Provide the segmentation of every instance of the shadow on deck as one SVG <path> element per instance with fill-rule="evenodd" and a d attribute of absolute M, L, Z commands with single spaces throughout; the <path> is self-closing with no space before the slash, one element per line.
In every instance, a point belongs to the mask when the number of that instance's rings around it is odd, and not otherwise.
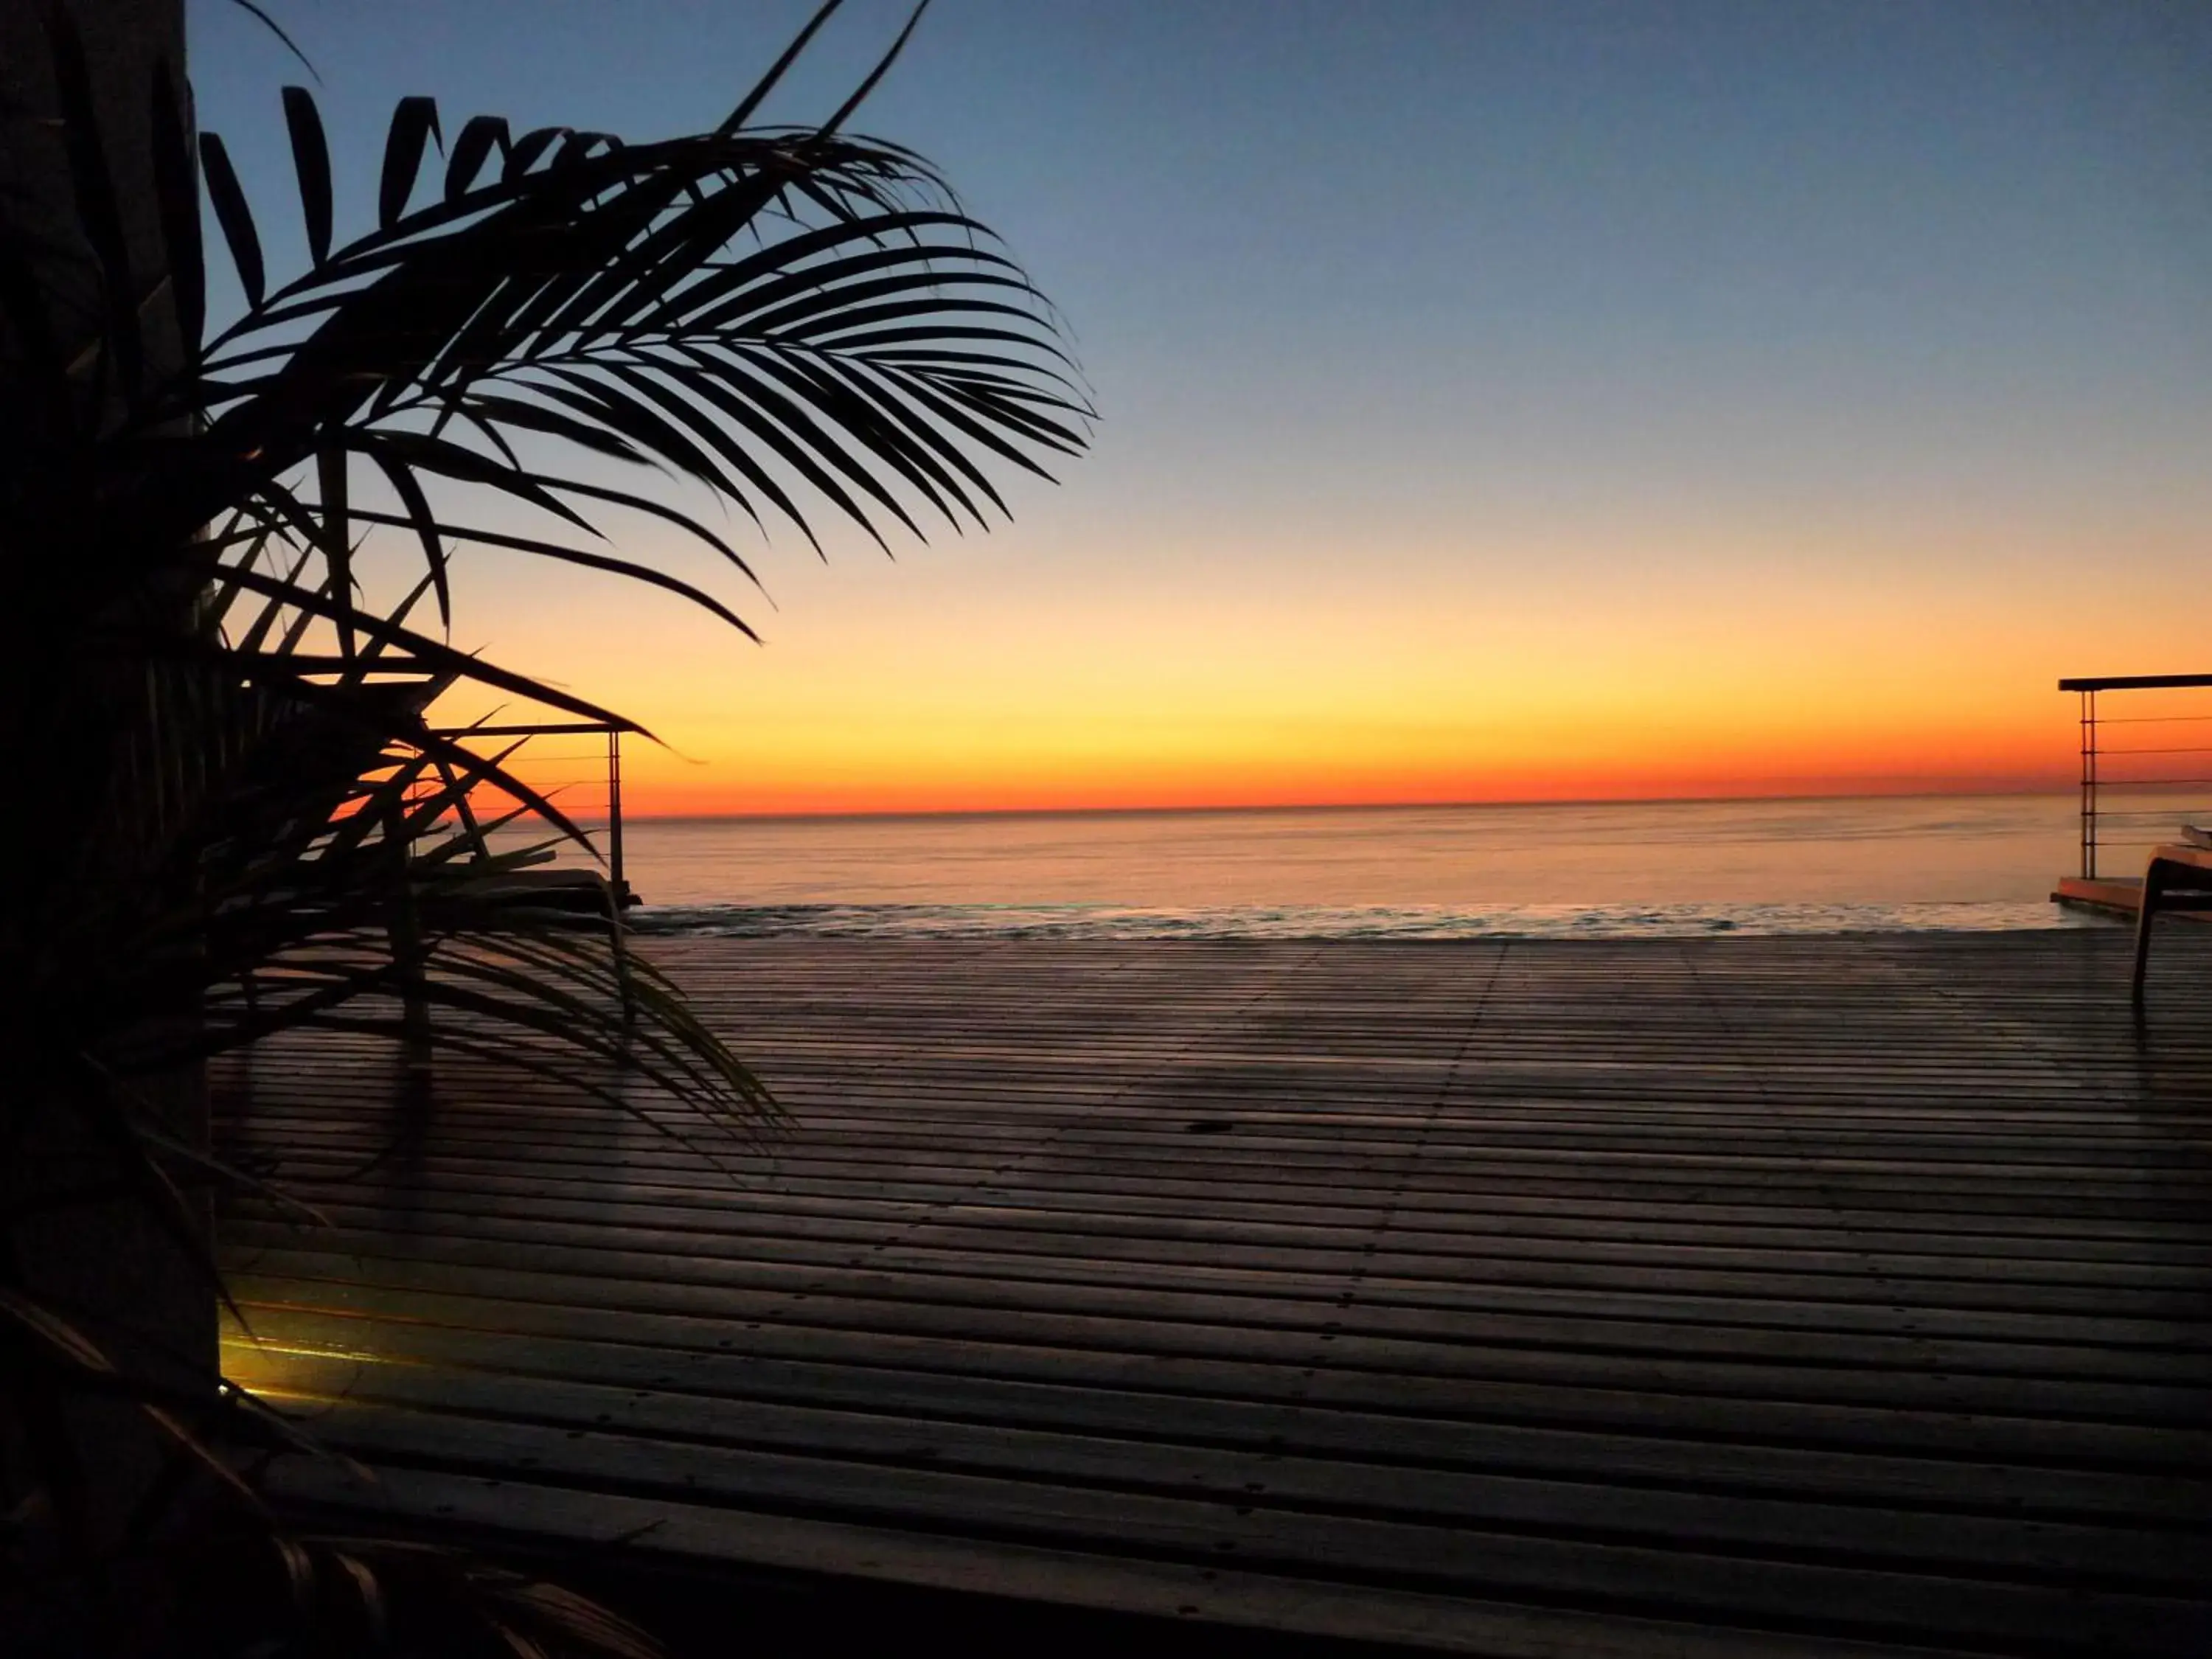
<path fill-rule="evenodd" d="M 243 1212 L 224 1224 L 227 1257 L 262 1345 L 233 1342 L 231 1364 L 380 1473 L 368 1489 L 322 1466 L 283 1472 L 295 1501 L 496 1538 L 665 1614 L 725 1621 L 698 1650 L 823 1651 L 947 1619 L 973 1651 L 1278 1650 L 1280 1637 L 1500 1655 L 2198 1654 L 2212 1650 L 2212 938 L 2175 937 L 2154 962 L 2148 1032 L 2130 1027 L 2120 933 L 1573 943 L 1173 945 L 689 939 L 653 948 L 787 1103 L 799 1128 L 734 1179 L 578 1095 L 463 1069 L 441 1075 L 436 1117 L 405 1153 L 350 1177 L 388 1139 L 392 1064 L 371 1048 L 274 1046 L 224 1074 L 231 1133 L 335 1220 L 318 1233 Z"/>

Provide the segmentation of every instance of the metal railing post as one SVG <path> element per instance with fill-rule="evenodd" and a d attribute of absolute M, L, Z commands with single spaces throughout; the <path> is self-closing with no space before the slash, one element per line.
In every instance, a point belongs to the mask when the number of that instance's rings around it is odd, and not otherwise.
<path fill-rule="evenodd" d="M 609 918 L 611 949 L 617 977 L 623 1024 L 625 1034 L 632 1029 L 635 1017 L 635 1001 L 629 967 L 624 908 L 628 895 L 624 876 L 621 788 L 620 731 L 611 726 L 607 731 L 608 801 Z"/>
<path fill-rule="evenodd" d="M 2093 689 L 2085 689 L 2081 692 L 2081 872 L 2084 880 L 2097 878 L 2097 764 L 2096 691 Z"/>
<path fill-rule="evenodd" d="M 620 730 L 611 727 L 607 732 L 609 824 L 608 834 L 608 852 L 611 879 L 619 899 L 624 890 L 624 877 L 621 779 Z"/>

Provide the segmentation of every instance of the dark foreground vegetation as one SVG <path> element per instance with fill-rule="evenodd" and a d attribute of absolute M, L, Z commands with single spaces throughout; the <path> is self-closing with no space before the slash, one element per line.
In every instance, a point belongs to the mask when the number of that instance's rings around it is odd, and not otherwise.
<path fill-rule="evenodd" d="M 772 1127 L 774 1103 L 665 977 L 621 950 L 621 917 L 520 902 L 508 877 L 526 854 L 489 853 L 477 830 L 520 821 L 555 841 L 579 830 L 510 770 L 503 749 L 434 726 L 433 704 L 457 689 L 638 729 L 586 699 L 451 646 L 453 563 L 485 545 L 663 588 L 745 630 L 725 599 L 623 552 L 626 526 L 674 526 L 750 577 L 746 554 L 695 510 L 718 501 L 740 520 L 814 539 L 811 513 L 883 534 L 988 521 L 1002 507 L 988 472 L 1081 447 L 1085 406 L 1038 295 L 920 157 L 846 125 L 898 47 L 825 120 L 762 126 L 763 106 L 831 4 L 711 131 L 649 143 L 399 103 L 368 190 L 327 149 L 313 94 L 285 88 L 281 111 L 298 176 L 296 231 L 277 240 L 246 203 L 222 140 L 192 131 L 179 0 L 27 0 L 0 16 L 0 550 L 11 580 L 0 700 L 18 803 L 0 945 L 9 1081 L 0 1126 L 0 1642 L 11 1652 L 328 1652 L 503 1640 L 628 1652 L 635 1638 L 579 1605 L 435 1552 L 296 1536 L 252 1492 L 256 1454 L 297 1443 L 295 1431 L 218 1373 L 214 1195 L 286 1196 L 209 1148 L 203 1070 L 210 1058 L 289 1032 L 386 1036 L 429 1056 L 471 1054 L 523 1075 L 584 1075 L 611 1105 L 644 1085 L 722 1132 Z M 211 326 L 200 235 L 204 195 L 244 298 L 240 315 Z M 392 1633 L 410 1604 L 433 1610 L 415 1635 Z"/>

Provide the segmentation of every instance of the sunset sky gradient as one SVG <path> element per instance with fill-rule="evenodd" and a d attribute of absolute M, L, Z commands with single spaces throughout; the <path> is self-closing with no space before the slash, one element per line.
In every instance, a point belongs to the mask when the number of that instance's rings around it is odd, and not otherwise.
<path fill-rule="evenodd" d="M 2034 787 L 2070 777 L 2074 732 L 2060 674 L 2212 671 L 2203 596 L 2212 521 L 2212 9 L 2109 0 L 1668 4 L 940 0 L 859 125 L 929 154 L 1066 312 L 1103 416 L 1091 457 L 1009 491 L 1013 526 L 880 554 L 855 533 L 830 537 L 828 564 L 783 534 L 758 559 L 772 602 L 640 529 L 625 544 L 715 585 L 767 638 L 757 648 L 665 596 L 501 556 L 478 557 L 461 581 L 455 640 L 635 714 L 669 744 L 629 750 L 631 809 L 697 813 L 1644 797 Z M 344 222 L 368 210 L 389 105 L 403 93 L 437 94 L 451 131 L 479 110 L 648 137 L 712 125 L 812 8 L 668 0 L 290 0 L 271 7 L 321 70 Z M 282 271 L 299 246 L 277 88 L 300 70 L 237 7 L 193 0 L 191 50 L 201 120 L 230 143 Z M 902 21 L 892 0 L 853 0 L 774 117 L 825 114 Z"/>

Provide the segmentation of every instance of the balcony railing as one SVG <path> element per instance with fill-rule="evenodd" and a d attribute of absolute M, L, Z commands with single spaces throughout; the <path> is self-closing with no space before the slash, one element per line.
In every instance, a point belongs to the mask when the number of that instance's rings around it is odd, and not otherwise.
<path fill-rule="evenodd" d="M 2202 695 L 2212 684 L 2212 674 L 2072 678 L 2058 681 L 2059 690 L 2079 695 L 2081 726 L 2080 834 L 2081 877 L 2098 880 L 2100 852 L 2124 849 L 2142 854 L 2155 843 L 2173 841 L 2183 822 L 2212 822 L 2212 699 Z M 2120 713 L 2106 712 L 2099 701 L 2117 693 L 2128 693 Z"/>
<path fill-rule="evenodd" d="M 620 728 L 599 722 L 552 722 L 474 726 L 440 729 L 438 735 L 491 753 L 520 741 L 523 745 L 502 764 L 510 774 L 550 800 L 587 836 L 619 905 L 635 902 L 626 884 L 623 842 L 623 780 Z M 472 814 L 464 806 L 464 829 L 471 835 L 479 834 Z"/>

